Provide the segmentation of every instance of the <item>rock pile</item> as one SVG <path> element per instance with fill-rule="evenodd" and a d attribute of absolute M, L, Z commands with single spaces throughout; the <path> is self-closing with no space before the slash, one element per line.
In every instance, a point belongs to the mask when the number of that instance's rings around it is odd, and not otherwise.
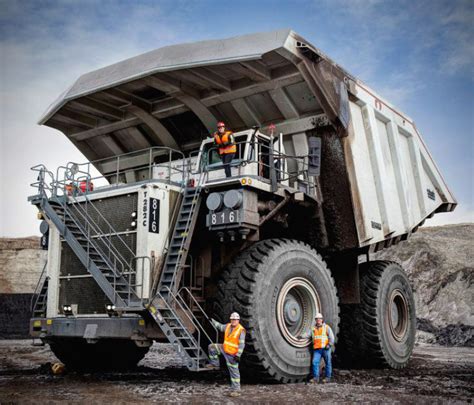
<path fill-rule="evenodd" d="M 422 228 L 406 241 L 378 253 L 373 259 L 393 260 L 399 262 L 407 272 L 414 290 L 418 321 L 418 341 L 448 345 L 474 346 L 474 224 L 461 224 Z"/>

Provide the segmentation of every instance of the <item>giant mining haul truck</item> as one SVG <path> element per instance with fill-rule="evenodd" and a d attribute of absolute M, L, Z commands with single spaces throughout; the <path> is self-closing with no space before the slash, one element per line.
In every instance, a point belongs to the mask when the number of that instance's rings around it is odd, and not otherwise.
<path fill-rule="evenodd" d="M 54 354 L 69 367 L 133 367 L 146 353 L 154 341 L 171 343 L 189 370 L 201 371 L 207 361 L 207 344 L 220 338 L 210 322 L 211 317 L 225 322 L 231 312 L 238 311 L 248 334 L 241 365 L 244 372 L 269 381 L 299 382 L 308 374 L 311 354 L 308 334 L 317 312 L 322 312 L 338 338 L 336 353 L 351 363 L 402 368 L 408 363 L 414 344 L 416 319 L 413 294 L 407 276 L 399 263 L 370 260 L 370 254 L 404 241 L 435 213 L 452 211 L 457 205 L 412 120 L 293 31 L 284 30 L 164 47 L 85 74 L 52 104 L 39 123 L 61 131 L 89 159 L 86 163 L 68 162 L 53 171 L 42 165 L 34 166 L 36 191 L 29 200 L 38 208 L 44 247 L 48 249 L 47 262 L 36 291 L 31 322 L 31 335 L 49 345 Z M 234 132 L 237 152 L 231 163 L 231 177 L 227 177 L 211 135 L 220 119 Z"/>

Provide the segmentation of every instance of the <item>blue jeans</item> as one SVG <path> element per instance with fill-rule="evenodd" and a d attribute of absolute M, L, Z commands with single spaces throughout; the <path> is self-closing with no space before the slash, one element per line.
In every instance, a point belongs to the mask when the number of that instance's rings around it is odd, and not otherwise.
<path fill-rule="evenodd" d="M 314 378 L 319 378 L 319 368 L 321 357 L 323 357 L 325 364 L 325 377 L 330 379 L 332 375 L 331 352 L 331 348 L 328 349 L 315 349 L 313 353 L 312 369 L 312 373 Z"/>

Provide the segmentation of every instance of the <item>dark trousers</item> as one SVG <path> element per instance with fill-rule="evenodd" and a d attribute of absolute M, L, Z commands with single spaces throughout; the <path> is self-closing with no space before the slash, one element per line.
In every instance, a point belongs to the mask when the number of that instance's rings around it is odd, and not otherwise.
<path fill-rule="evenodd" d="M 227 154 L 222 154 L 221 156 L 222 164 L 223 162 L 226 177 L 231 177 L 231 168 L 230 164 L 233 159 L 235 155 L 235 153 L 231 153 Z"/>

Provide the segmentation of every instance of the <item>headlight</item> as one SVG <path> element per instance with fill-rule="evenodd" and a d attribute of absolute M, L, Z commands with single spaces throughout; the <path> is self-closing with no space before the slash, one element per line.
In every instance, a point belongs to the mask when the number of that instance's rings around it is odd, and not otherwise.
<path fill-rule="evenodd" d="M 222 204 L 222 197 L 221 193 L 213 192 L 207 197 L 206 204 L 207 208 L 212 211 L 217 211 L 221 208 Z"/>
<path fill-rule="evenodd" d="M 239 208 L 242 204 L 243 198 L 242 192 L 241 192 L 237 190 L 228 190 L 224 195 L 224 204 L 227 208 L 231 209 L 235 209 Z"/>
<path fill-rule="evenodd" d="M 73 315 L 72 308 L 72 306 L 68 304 L 64 305 L 63 306 L 63 312 L 66 316 Z"/>

